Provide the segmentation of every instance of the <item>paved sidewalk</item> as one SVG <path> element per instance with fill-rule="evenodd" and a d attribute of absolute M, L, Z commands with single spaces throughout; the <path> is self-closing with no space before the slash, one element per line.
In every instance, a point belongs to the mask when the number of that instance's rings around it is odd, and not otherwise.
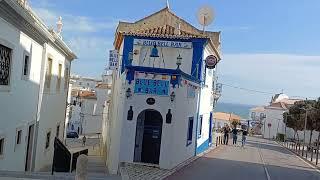
<path fill-rule="evenodd" d="M 252 137 L 248 137 L 248 142 L 246 147 L 242 148 L 239 146 L 234 146 L 230 145 L 221 147 L 218 151 L 210 152 L 183 169 L 168 177 L 167 180 L 191 180 L 196 179 L 206 180 L 219 179 L 228 180 L 241 179 L 245 180 L 249 179 L 256 180 L 302 180 L 306 179 L 311 180 L 320 180 L 320 173 L 298 158 L 293 154 L 276 143 L 272 141 Z"/>

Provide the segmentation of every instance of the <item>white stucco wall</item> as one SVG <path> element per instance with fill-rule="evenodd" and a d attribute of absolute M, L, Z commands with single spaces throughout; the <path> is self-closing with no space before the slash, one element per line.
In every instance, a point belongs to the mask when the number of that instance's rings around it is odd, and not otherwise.
<path fill-rule="evenodd" d="M 9 90 L 5 90 L 0 86 L 0 137 L 5 137 L 4 155 L 0 159 L 0 170 L 24 171 L 26 151 L 28 125 L 35 123 L 37 108 L 40 74 L 43 47 L 37 43 L 10 24 L 0 18 L 0 44 L 1 44 L 13 49 L 12 54 L 10 87 Z M 28 80 L 24 80 L 22 77 L 23 57 L 24 50 L 30 54 L 31 62 L 30 75 Z M 15 146 L 17 129 L 22 130 L 22 135 L 21 144 Z"/>
<path fill-rule="evenodd" d="M 200 104 L 199 113 L 198 126 L 197 124 L 198 129 L 197 130 L 198 134 L 197 147 L 201 146 L 204 142 L 208 140 L 209 136 L 210 116 L 210 112 L 213 112 L 213 106 L 211 96 L 212 98 L 212 91 L 214 83 L 213 83 L 215 79 L 214 70 L 206 69 L 203 61 L 203 65 L 202 65 L 206 72 L 205 75 L 202 75 L 202 80 L 204 81 L 204 85 L 201 89 L 200 98 Z M 203 59 L 204 59 L 208 56 L 213 54 L 213 52 L 209 49 L 208 45 L 204 50 Z M 201 135 L 199 135 L 200 127 L 200 116 L 203 116 L 202 125 Z"/>
<path fill-rule="evenodd" d="M 262 126 L 262 134 L 264 138 L 276 138 L 277 132 L 280 133 L 284 133 L 284 129 L 285 125 L 283 121 L 283 116 L 284 110 L 275 108 L 266 108 L 265 114 L 266 112 L 266 118 L 264 121 L 264 126 Z M 270 122 L 271 126 L 269 129 L 268 125 Z"/>
<path fill-rule="evenodd" d="M 120 156 L 119 162 L 133 162 L 136 130 L 137 115 L 145 109 L 153 109 L 159 111 L 161 114 L 163 119 L 159 166 L 163 168 L 169 169 L 194 155 L 195 131 L 196 124 L 197 98 L 187 98 L 187 87 L 181 87 L 179 88 L 171 88 L 170 92 L 174 91 L 176 95 L 175 101 L 171 102 L 169 96 L 163 96 L 141 95 L 136 94 L 128 99 L 122 98 L 124 102 L 124 107 L 123 111 L 119 110 L 119 112 L 123 112 L 122 117 L 122 121 Z M 188 117 L 194 117 L 193 140 L 192 145 L 186 146 L 187 141 L 188 121 Z M 127 113 L 130 106 L 133 106 L 134 117 L 132 121 L 127 121 Z M 166 124 L 165 120 L 168 109 L 171 109 L 172 115 L 172 124 Z M 145 100 L 149 97 L 153 97 L 156 102 L 154 105 L 148 105 Z M 124 90 L 128 88 L 123 88 L 120 96 L 124 96 Z M 132 85 L 128 85 L 128 87 L 134 88 L 134 81 Z M 143 78 L 147 78 L 144 75 Z M 178 151 L 178 154 L 174 153 Z"/>
<path fill-rule="evenodd" d="M 50 87 L 49 89 L 45 87 L 43 94 L 43 98 L 41 104 L 40 118 L 39 125 L 37 144 L 37 148 L 36 152 L 37 154 L 36 158 L 35 171 L 46 171 L 50 170 L 52 164 L 53 150 L 53 142 L 56 135 L 56 126 L 60 125 L 59 139 L 63 140 L 63 135 L 65 116 L 67 101 L 67 95 L 68 89 L 64 87 L 64 70 L 67 66 L 70 70 L 70 61 L 66 60 L 65 56 L 58 51 L 54 48 L 48 44 L 45 61 L 46 64 L 49 57 L 53 60 L 52 65 L 52 75 Z M 62 78 L 61 82 L 60 89 L 57 89 L 58 70 L 59 64 L 62 64 Z M 50 141 L 50 145 L 48 149 L 45 149 L 46 135 L 49 131 L 51 132 Z"/>
<path fill-rule="evenodd" d="M 115 174 L 116 174 L 118 170 L 120 151 L 120 145 L 122 125 L 123 121 L 122 120 L 122 116 L 121 112 L 123 112 L 123 98 L 124 100 L 123 94 L 122 83 L 118 76 L 119 75 L 115 72 L 113 81 L 110 110 L 110 115 L 109 119 L 110 121 L 108 129 L 110 134 L 110 140 L 109 144 L 107 144 L 109 150 L 107 153 L 107 166 L 110 173 Z"/>

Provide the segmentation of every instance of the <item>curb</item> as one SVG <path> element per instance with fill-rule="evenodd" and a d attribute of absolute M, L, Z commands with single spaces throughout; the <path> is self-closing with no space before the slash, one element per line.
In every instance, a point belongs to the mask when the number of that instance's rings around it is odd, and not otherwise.
<path fill-rule="evenodd" d="M 275 142 L 285 149 L 293 154 L 298 158 L 307 164 L 314 169 L 319 173 L 320 173 L 320 167 L 317 166 L 305 158 L 300 156 L 300 154 L 296 153 L 297 152 L 290 150 L 292 149 L 289 149 L 280 143 L 276 141 Z"/>

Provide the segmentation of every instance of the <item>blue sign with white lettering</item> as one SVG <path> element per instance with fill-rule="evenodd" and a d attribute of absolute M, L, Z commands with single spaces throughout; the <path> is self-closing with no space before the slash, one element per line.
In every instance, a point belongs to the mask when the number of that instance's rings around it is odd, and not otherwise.
<path fill-rule="evenodd" d="M 169 91 L 169 81 L 162 80 L 144 79 L 137 79 L 136 78 L 135 83 L 134 93 L 143 94 L 151 94 L 156 95 L 167 96 Z"/>

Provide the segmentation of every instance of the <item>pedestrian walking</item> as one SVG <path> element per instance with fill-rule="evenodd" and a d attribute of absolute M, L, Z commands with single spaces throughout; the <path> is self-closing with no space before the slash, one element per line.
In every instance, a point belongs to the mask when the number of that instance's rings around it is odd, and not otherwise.
<path fill-rule="evenodd" d="M 224 130 L 224 144 L 227 145 L 228 145 L 228 141 L 229 137 L 230 129 L 228 125 L 225 126 L 223 132 Z"/>
<path fill-rule="evenodd" d="M 237 144 L 237 140 L 238 130 L 236 129 L 236 125 L 232 130 L 231 132 L 233 136 L 233 145 L 236 145 Z"/>
<path fill-rule="evenodd" d="M 82 146 L 85 146 L 86 142 L 86 136 L 84 135 L 82 139 Z"/>
<path fill-rule="evenodd" d="M 242 135 L 242 147 L 244 147 L 246 142 L 246 137 L 248 133 L 247 130 L 243 130 Z"/>

